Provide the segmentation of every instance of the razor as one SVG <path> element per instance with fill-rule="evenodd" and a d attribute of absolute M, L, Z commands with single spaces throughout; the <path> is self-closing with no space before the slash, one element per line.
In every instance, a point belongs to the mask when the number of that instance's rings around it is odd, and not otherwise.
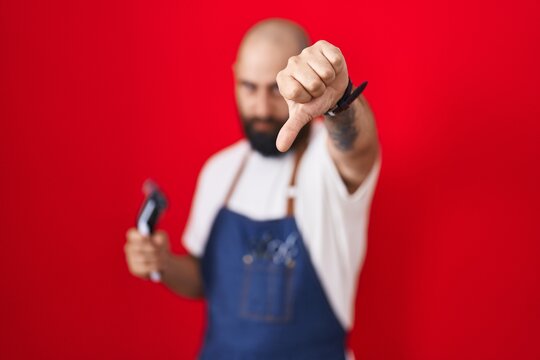
<path fill-rule="evenodd" d="M 160 216 L 161 217 L 168 205 L 166 197 L 152 180 L 145 180 L 142 190 L 145 195 L 145 199 L 137 217 L 137 228 L 140 234 L 144 236 L 149 236 L 153 234 Z M 154 271 L 150 273 L 150 278 L 152 281 L 157 283 L 161 281 L 161 275 L 159 271 Z"/>

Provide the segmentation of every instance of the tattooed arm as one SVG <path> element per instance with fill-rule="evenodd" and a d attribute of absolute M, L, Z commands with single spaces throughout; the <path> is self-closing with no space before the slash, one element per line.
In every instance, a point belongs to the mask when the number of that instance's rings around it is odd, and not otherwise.
<path fill-rule="evenodd" d="M 371 169 L 378 155 L 379 149 L 378 135 L 374 116 L 368 103 L 363 94 L 354 101 L 348 109 L 338 114 L 334 117 L 326 116 L 324 122 L 328 131 L 328 147 L 330 155 L 336 166 L 349 192 L 352 193 L 359 187 Z"/>

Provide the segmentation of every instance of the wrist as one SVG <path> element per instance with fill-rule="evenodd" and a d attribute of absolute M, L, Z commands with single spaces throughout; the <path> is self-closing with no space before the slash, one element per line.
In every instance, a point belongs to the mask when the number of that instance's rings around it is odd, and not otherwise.
<path fill-rule="evenodd" d="M 361 85 L 356 88 L 355 89 L 349 77 L 349 82 L 347 87 L 342 97 L 337 101 L 336 105 L 323 114 L 328 117 L 334 117 L 338 114 L 348 109 L 355 99 L 359 97 L 366 87 L 368 82 L 364 81 Z"/>

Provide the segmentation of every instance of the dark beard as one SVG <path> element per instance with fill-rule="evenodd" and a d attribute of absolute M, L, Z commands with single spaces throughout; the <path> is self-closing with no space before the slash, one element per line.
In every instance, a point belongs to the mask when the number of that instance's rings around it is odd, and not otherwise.
<path fill-rule="evenodd" d="M 306 124 L 300 131 L 289 150 L 283 153 L 278 150 L 276 146 L 276 140 L 280 130 L 287 119 L 278 119 L 271 117 L 260 118 L 256 117 L 247 118 L 240 115 L 245 136 L 254 150 L 267 157 L 279 157 L 294 149 L 308 137 L 311 125 L 311 123 Z M 254 124 L 261 122 L 271 125 L 272 129 L 264 132 L 254 130 Z"/>

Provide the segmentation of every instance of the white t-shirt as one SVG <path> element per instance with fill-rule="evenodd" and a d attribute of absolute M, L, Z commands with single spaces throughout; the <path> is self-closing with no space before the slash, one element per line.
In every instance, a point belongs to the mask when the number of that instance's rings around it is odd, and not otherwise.
<path fill-rule="evenodd" d="M 354 302 L 358 275 L 365 258 L 370 207 L 381 165 L 380 154 L 366 178 L 353 194 L 349 194 L 328 151 L 327 144 L 327 130 L 322 122 L 313 122 L 309 144 L 299 164 L 297 175 L 294 211 L 297 223 L 312 262 L 334 312 L 344 328 L 348 330 L 352 327 L 354 316 Z M 290 152 L 279 158 L 265 157 L 252 150 L 247 140 L 242 139 L 212 156 L 205 164 L 199 176 L 191 211 L 183 237 L 185 247 L 193 255 L 199 257 L 203 254 L 213 221 L 224 201 L 239 167 L 247 152 L 251 152 L 227 206 L 232 210 L 258 220 L 274 219 L 286 216 L 286 205 L 287 193 L 294 163 L 294 154 Z"/>

